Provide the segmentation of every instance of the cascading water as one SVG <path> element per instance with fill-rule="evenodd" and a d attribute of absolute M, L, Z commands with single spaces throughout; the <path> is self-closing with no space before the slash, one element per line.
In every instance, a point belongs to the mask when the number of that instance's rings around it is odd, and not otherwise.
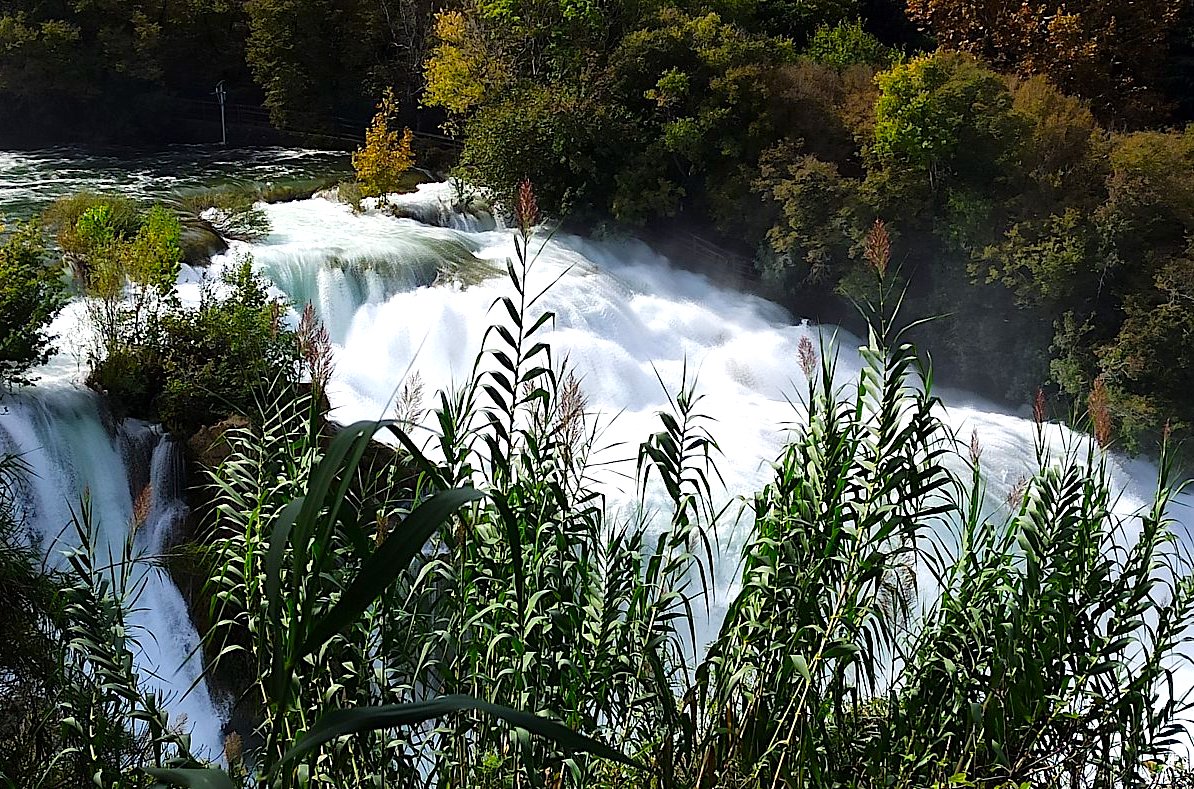
<path fill-rule="evenodd" d="M 597 243 L 561 234 L 531 242 L 538 253 L 531 274 L 531 291 L 555 282 L 538 307 L 557 314 L 551 340 L 557 359 L 566 356 L 582 382 L 589 408 L 606 419 L 601 444 L 612 447 L 601 461 L 631 457 L 640 441 L 659 426 L 655 414 L 666 407 L 666 387 L 675 392 L 685 374 L 698 376 L 703 410 L 715 420 L 713 431 L 724 455 L 719 465 L 729 495 L 747 494 L 765 485 L 785 439 L 783 426 L 798 417 L 788 399 L 797 400 L 807 385 L 796 361 L 799 340 L 829 341 L 839 354 L 838 370 L 843 380 L 854 380 L 861 366 L 858 339 L 831 327 L 795 322 L 782 308 L 756 297 L 716 286 L 705 277 L 675 268 L 640 242 Z M 515 255 L 512 233 L 469 221 L 447 222 L 440 216 L 452 193 L 445 183 L 403 197 L 397 218 L 375 211 L 355 216 L 347 206 L 325 199 L 267 207 L 274 233 L 253 247 L 233 251 L 220 265 L 246 251 L 294 304 L 313 303 L 336 343 L 336 371 L 330 393 L 336 419 L 344 423 L 390 415 L 405 376 L 418 372 L 429 392 L 463 381 L 471 370 L 487 326 L 502 316 L 489 311 L 496 298 L 511 293 L 503 265 Z M 961 393 L 946 393 L 945 419 L 960 437 L 978 432 L 991 502 L 1001 502 L 1021 478 L 1035 470 L 1034 421 Z M 1110 459 L 1114 479 L 1123 489 L 1116 511 L 1128 515 L 1152 500 L 1157 471 L 1148 461 Z M 717 595 L 722 606 L 729 593 L 746 528 L 728 524 L 718 533 L 721 555 Z M 632 461 L 605 467 L 607 488 L 625 503 Z M 1058 425 L 1048 425 L 1044 435 L 1055 453 L 1088 439 Z M 452 276 L 464 264 L 480 275 L 464 281 Z M 378 285 L 361 287 L 363 272 L 378 278 Z M 438 261 L 438 279 L 428 275 L 427 260 Z M 409 216 L 432 218 L 436 227 L 413 220 Z M 1188 518 L 1185 498 L 1175 516 Z M 661 495 L 647 504 L 663 506 Z"/>
<path fill-rule="evenodd" d="M 180 447 L 150 424 L 127 422 L 120 425 L 107 416 L 100 397 L 77 386 L 93 343 L 84 304 L 79 300 L 68 305 L 49 330 L 56 337 L 57 357 L 38 371 L 39 385 L 0 399 L 0 452 L 19 453 L 32 471 L 23 485 L 20 504 L 25 523 L 53 566 L 62 567 L 62 550 L 74 542 L 72 523 L 85 494 L 91 504 L 96 548 L 101 557 L 118 556 L 133 527 L 135 554 L 154 558 L 170 547 L 176 528 L 185 515 Z M 33 217 L 53 200 L 81 191 L 117 193 L 136 199 L 174 200 L 185 190 L 228 185 L 259 187 L 331 176 L 342 177 L 348 167 L 346 153 L 270 148 L 231 151 L 219 146 L 179 146 L 172 149 L 143 153 L 129 150 L 101 152 L 67 148 L 18 152 L 0 151 L 0 221 L 11 223 Z M 202 666 L 195 650 L 199 641 L 184 599 L 165 571 L 142 562 L 135 567 L 129 588 L 143 588 L 128 619 L 140 646 L 135 662 L 144 689 L 162 694 L 173 724 L 191 732 L 195 753 L 218 759 L 222 751 L 222 715 L 201 678 Z"/>
<path fill-rule="evenodd" d="M 147 423 L 129 422 L 117 426 L 106 414 L 97 394 L 69 386 L 50 386 L 0 400 L 0 452 L 18 454 L 30 468 L 18 501 L 24 521 L 52 566 L 65 569 L 61 551 L 78 543 L 72 523 L 85 497 L 90 501 L 97 556 L 101 565 L 120 558 L 126 538 L 134 528 L 134 555 L 152 557 L 165 551 L 188 509 L 181 499 L 183 466 L 179 445 Z M 222 751 L 221 718 L 201 676 L 201 658 L 195 654 L 199 639 L 182 596 L 164 571 L 143 562 L 135 564 L 129 586 L 141 590 L 127 617 L 140 648 L 134 661 L 145 690 L 162 695 L 172 724 L 191 732 L 195 751 L 215 759 Z"/>
<path fill-rule="evenodd" d="M 718 287 L 704 277 L 677 269 L 640 243 L 593 243 L 574 236 L 560 235 L 531 244 L 540 251 L 532 273 L 532 289 L 557 281 L 539 306 L 558 315 L 551 338 L 558 359 L 566 355 L 583 384 L 590 411 L 604 415 L 601 443 L 610 448 L 600 460 L 626 459 L 657 424 L 655 414 L 666 407 L 666 386 L 675 391 L 685 371 L 698 374 L 703 410 L 712 417 L 728 494 L 747 494 L 765 483 L 784 442 L 783 426 L 799 418 L 786 398 L 801 393 L 806 385 L 796 360 L 800 338 L 830 339 L 835 329 L 796 322 L 782 308 L 758 298 Z M 514 253 L 513 236 L 482 210 L 458 211 L 459 195 L 448 184 L 430 184 L 393 201 L 394 217 L 367 202 L 364 214 L 326 197 L 264 206 L 273 227 L 268 237 L 255 244 L 237 244 L 208 271 L 186 270 L 179 289 L 184 300 L 197 301 L 202 277 L 216 277 L 245 253 L 294 304 L 314 303 L 336 346 L 336 372 L 330 394 L 339 422 L 387 415 L 406 377 L 418 371 L 429 391 L 463 381 L 471 370 L 496 298 L 509 292 L 503 269 Z M 0 451 L 21 450 L 37 471 L 24 498 L 30 523 L 49 546 L 71 521 L 70 507 L 88 490 L 104 542 L 115 550 L 126 537 L 145 484 L 152 490 L 137 537 L 138 547 L 151 555 L 165 549 L 182 512 L 173 474 L 178 448 L 143 425 L 118 431 L 108 424 L 95 396 L 57 382 L 9 400 L 0 421 Z M 142 646 L 146 682 L 174 697 L 172 715 L 186 714 L 197 742 L 218 754 L 220 717 L 202 682 L 189 696 L 179 698 L 199 674 L 195 661 L 186 661 L 196 640 L 180 594 L 164 575 L 154 570 L 134 622 L 153 635 Z M 1034 464 L 1032 420 L 960 393 L 945 393 L 947 421 L 964 437 L 977 430 L 992 499 L 998 502 Z M 37 155 L 0 155 L 0 208 L 21 210 L 87 184 L 89 161 L 47 181 L 45 190 L 5 189 L 6 174 L 38 171 L 38 162 L 62 160 L 63 151 Z M 84 308 L 75 302 L 54 325 L 62 353 L 43 373 L 51 382 L 78 379 L 86 344 Z M 1111 459 L 1113 475 L 1123 490 L 1116 509 L 1130 513 L 1150 499 L 1157 470 L 1144 460 Z M 724 605 L 746 529 L 725 524 L 718 533 L 721 555 L 717 595 Z M 859 369 L 856 337 L 836 333 L 840 375 L 848 381 Z M 1054 447 L 1085 439 L 1053 424 L 1045 436 Z M 632 489 L 615 465 L 607 466 L 605 483 L 611 491 Z M 133 191 L 152 192 L 161 166 L 148 178 L 133 173 Z M 274 152 L 257 156 L 264 177 L 271 154 L 306 162 L 303 152 Z M 101 183 L 127 185 L 127 170 L 101 171 Z M 1173 515 L 1188 522 L 1187 497 Z"/>

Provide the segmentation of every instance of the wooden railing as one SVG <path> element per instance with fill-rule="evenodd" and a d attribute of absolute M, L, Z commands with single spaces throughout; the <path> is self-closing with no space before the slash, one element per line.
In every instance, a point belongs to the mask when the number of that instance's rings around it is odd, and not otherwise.
<path fill-rule="evenodd" d="M 665 245 L 674 262 L 689 268 L 716 274 L 730 274 L 738 277 L 745 281 L 758 280 L 758 274 L 751 259 L 735 252 L 728 250 L 692 233 L 676 233 L 668 239 Z"/>
<path fill-rule="evenodd" d="M 266 108 L 254 105 L 228 102 L 224 105 L 225 122 L 229 128 L 277 132 L 283 134 L 357 145 L 364 140 L 364 126 L 360 122 L 340 117 L 292 114 L 295 123 L 287 128 L 274 125 L 269 112 Z M 170 98 L 166 103 L 172 114 L 181 119 L 220 125 L 220 104 L 213 99 Z M 416 137 L 459 148 L 462 143 L 445 135 L 417 130 L 411 130 Z"/>

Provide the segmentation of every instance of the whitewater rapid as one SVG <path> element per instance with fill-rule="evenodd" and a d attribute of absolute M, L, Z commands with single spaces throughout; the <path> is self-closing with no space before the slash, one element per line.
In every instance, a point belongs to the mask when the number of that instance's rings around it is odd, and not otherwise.
<path fill-rule="evenodd" d="M 716 463 L 725 487 L 720 502 L 731 507 L 718 526 L 712 612 L 698 629 L 699 650 L 713 635 L 736 588 L 738 564 L 750 522 L 733 518 L 735 496 L 748 496 L 769 482 L 788 435 L 783 427 L 801 419 L 795 407 L 808 385 L 797 362 L 798 344 L 805 337 L 837 354 L 840 381 L 855 381 L 860 370 L 859 339 L 837 328 L 800 321 L 770 301 L 716 285 L 704 276 L 681 269 L 637 241 L 599 243 L 571 235 L 538 232 L 530 248 L 537 252 L 530 276 L 531 292 L 553 283 L 537 308 L 555 313 L 554 327 L 547 337 L 558 360 L 565 358 L 580 379 L 589 410 L 601 424 L 594 474 L 612 509 L 628 516 L 636 505 L 634 459 L 639 443 L 661 427 L 657 416 L 686 376 L 696 377 L 701 409 L 721 450 Z M 330 198 L 266 206 L 273 230 L 265 240 L 231 251 L 215 270 L 247 254 L 295 305 L 314 304 L 335 342 L 335 375 L 329 391 L 335 418 L 342 423 L 395 415 L 394 400 L 415 373 L 425 385 L 424 407 L 431 407 L 434 392 L 463 383 L 471 372 L 487 328 L 504 314 L 491 308 L 497 298 L 514 293 L 503 269 L 515 253 L 513 234 L 483 216 L 471 219 L 451 211 L 453 192 L 446 184 L 429 184 L 402 199 L 401 213 L 420 218 L 397 218 L 375 210 L 360 215 Z M 1035 424 L 1027 407 L 1018 415 L 964 392 L 942 392 L 945 421 L 963 441 L 976 433 L 987 478 L 987 507 L 1003 507 L 1010 491 L 1036 470 Z M 1124 516 L 1138 512 L 1153 500 L 1157 470 L 1150 462 L 1113 455 L 1107 461 L 1121 494 L 1114 509 Z M 1054 423 L 1043 430 L 1051 452 L 1083 451 L 1090 439 Z M 1190 496 L 1183 496 L 1172 510 L 1179 534 L 1188 534 Z M 661 489 L 647 490 L 647 510 L 664 511 L 668 505 Z M 925 567 L 918 582 L 922 590 L 936 588 Z"/>
<path fill-rule="evenodd" d="M 842 381 L 854 379 L 860 368 L 857 338 L 834 328 L 801 322 L 773 303 L 730 289 L 678 267 L 637 241 L 597 242 L 566 234 L 537 232 L 531 290 L 553 284 L 538 308 L 556 313 L 549 337 L 557 360 L 565 358 L 580 379 L 592 418 L 600 421 L 597 476 L 614 509 L 634 507 L 633 460 L 638 444 L 659 426 L 657 415 L 686 375 L 696 377 L 701 411 L 710 417 L 726 501 L 762 488 L 786 440 L 784 425 L 799 421 L 794 405 L 807 386 L 796 359 L 800 339 L 833 345 Z M 513 293 L 503 269 L 514 252 L 513 234 L 481 212 L 466 216 L 452 209 L 453 193 L 447 184 L 429 184 L 398 201 L 404 219 L 374 209 L 358 214 L 329 196 L 263 206 L 273 230 L 257 243 L 237 243 L 206 270 L 185 269 L 179 286 L 183 301 L 197 302 L 201 286 L 247 256 L 297 309 L 312 302 L 334 341 L 335 372 L 329 393 L 336 419 L 342 423 L 394 415 L 395 397 L 416 372 L 426 388 L 422 407 L 431 408 L 435 391 L 463 383 L 471 372 L 488 326 L 502 315 L 490 310 L 496 298 Z M 115 438 L 100 433 L 93 400 L 68 386 L 81 370 L 82 307 L 75 303 L 54 326 L 69 342 L 44 373 L 79 413 L 45 429 L 38 441 L 61 455 L 43 464 L 49 472 L 73 478 L 48 484 L 47 502 L 57 490 L 104 489 L 114 536 L 126 527 L 128 507 Z M 991 502 L 1001 502 L 1018 481 L 1035 470 L 1034 424 L 1028 412 L 1016 413 L 958 392 L 944 392 L 945 419 L 960 437 L 978 434 Z M 1108 461 L 1121 494 L 1116 511 L 1134 513 L 1151 500 L 1157 471 L 1150 462 L 1114 456 Z M 714 621 L 730 595 L 746 525 L 728 518 L 719 526 Z M 220 717 L 201 686 L 176 709 L 196 725 L 196 742 L 216 742 Z M 162 607 L 166 630 L 190 627 L 165 581 L 152 605 Z M 1056 424 L 1045 427 L 1046 440 L 1058 452 L 1089 439 Z M 1173 512 L 1180 534 L 1188 532 L 1189 498 L 1184 496 Z M 171 666 L 189 642 L 183 637 L 169 652 L 149 656 Z M 192 675 L 185 665 L 168 685 L 177 690 Z M 61 526 L 67 513 L 60 509 L 40 519 Z M 661 495 L 648 496 L 648 507 L 663 508 Z M 111 475 L 93 483 L 89 475 Z"/>
<path fill-rule="evenodd" d="M 765 485 L 786 438 L 784 427 L 800 418 L 794 407 L 807 387 L 796 356 L 801 338 L 834 348 L 842 381 L 854 380 L 860 370 L 859 339 L 837 328 L 800 321 L 772 302 L 712 283 L 707 277 L 679 268 L 638 241 L 594 242 L 571 234 L 538 232 L 532 246 L 531 291 L 553 284 L 537 309 L 555 313 L 554 328 L 547 337 L 558 359 L 566 358 L 581 380 L 589 409 L 606 424 L 601 443 L 613 457 L 632 458 L 639 442 L 658 427 L 657 416 L 686 375 L 694 377 L 721 453 L 719 465 L 728 495 L 747 494 Z M 462 383 L 471 372 L 487 327 L 504 315 L 491 309 L 496 298 L 514 293 L 505 275 L 505 263 L 515 255 L 513 234 L 484 217 L 467 218 L 452 210 L 453 190 L 446 184 L 424 184 L 416 194 L 400 197 L 401 213 L 423 219 L 396 218 L 378 210 L 356 215 L 347 205 L 325 198 L 265 206 L 273 231 L 258 243 L 239 245 L 214 263 L 209 277 L 248 254 L 285 297 L 299 307 L 312 302 L 335 342 L 336 371 L 330 393 L 336 419 L 342 422 L 392 416 L 394 399 L 406 380 L 416 372 L 427 387 L 426 407 L 435 391 Z M 999 500 L 1036 466 L 1033 438 L 1035 425 L 1027 408 L 1016 414 L 963 392 L 946 391 L 944 418 L 963 440 L 977 431 L 992 498 Z M 1146 461 L 1112 456 L 1109 462 L 1123 492 L 1118 509 L 1130 513 L 1152 499 L 1157 469 Z M 1059 425 L 1046 426 L 1046 439 L 1057 452 L 1089 440 Z M 721 544 L 732 564 L 742 534 L 725 533 Z M 1184 523 L 1185 500 L 1173 514 Z"/>

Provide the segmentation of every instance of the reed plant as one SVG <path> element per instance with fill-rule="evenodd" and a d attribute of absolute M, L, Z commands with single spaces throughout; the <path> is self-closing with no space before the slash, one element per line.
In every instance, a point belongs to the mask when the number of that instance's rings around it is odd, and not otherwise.
<path fill-rule="evenodd" d="M 1036 404 L 1036 469 L 1004 499 L 986 494 L 980 437 L 962 442 L 948 429 L 932 390 L 932 368 L 920 361 L 896 322 L 900 299 L 887 273 L 889 246 L 879 225 L 866 244 L 876 279 L 869 340 L 860 350 L 863 367 L 854 385 L 839 389 L 832 358 L 806 344 L 799 356 L 808 380 L 807 408 L 767 487 L 753 498 L 753 535 L 745 549 L 739 591 L 690 691 L 706 713 L 706 740 L 695 754 L 694 785 L 727 787 L 1154 786 L 1185 781 L 1180 758 L 1190 691 L 1179 684 L 1194 610 L 1190 559 L 1167 514 L 1182 486 L 1173 484 L 1170 446 L 1161 447 L 1159 482 L 1153 500 L 1142 511 L 1123 511 L 1110 474 L 1101 413 L 1092 413 L 1093 439 L 1072 438 L 1057 451 L 1059 428 L 1046 423 L 1042 404 Z"/>
<path fill-rule="evenodd" d="M 1006 497 L 986 490 L 980 437 L 955 437 L 933 392 L 932 367 L 906 340 L 887 238 L 878 225 L 866 244 L 875 280 L 859 375 L 844 381 L 832 343 L 801 342 L 794 363 L 807 383 L 770 483 L 742 502 L 748 533 L 724 621 L 706 651 L 696 643 L 701 607 L 711 602 L 718 495 L 716 425 L 702 413 L 700 391 L 688 375 L 634 456 L 638 507 L 616 513 L 594 480 L 603 424 L 585 405 L 582 381 L 546 340 L 554 317 L 540 308 L 548 282 L 536 283 L 534 246 L 545 242 L 530 189 L 523 187 L 516 202 L 515 257 L 507 264 L 508 294 L 494 301 L 495 320 L 469 378 L 424 409 L 421 381 L 409 380 L 399 419 L 332 429 L 323 418 L 321 390 L 282 382 L 261 404 L 261 418 L 227 435 L 233 452 L 211 476 L 216 511 L 208 544 L 213 623 L 208 644 L 217 669 L 242 678 L 241 712 L 256 725 L 230 739 L 226 770 L 189 765 L 173 738 L 145 775 L 183 786 L 330 787 L 362 786 L 749 789 L 788 787 L 1148 787 L 1188 783 L 1178 760 L 1188 702 L 1180 677 L 1194 604 L 1189 560 L 1168 515 L 1178 493 L 1165 445 L 1154 500 L 1137 512 L 1119 504 L 1104 441 L 1075 437 L 1058 449 L 1060 430 L 1037 408 L 1036 468 Z M 79 628 L 104 634 L 113 626 L 79 612 Z M 664 492 L 665 511 L 647 509 L 648 490 Z M 138 701 L 135 715 L 152 717 L 153 705 Z"/>
<path fill-rule="evenodd" d="M 294 772 L 315 785 L 357 780 L 475 785 L 496 771 L 517 785 L 580 780 L 601 768 L 585 753 L 617 758 L 618 752 L 568 732 L 585 731 L 609 741 L 649 743 L 671 728 L 676 716 L 675 689 L 688 679 L 677 619 L 691 620 L 686 594 L 694 524 L 686 515 L 674 517 L 674 527 L 654 537 L 642 512 L 612 524 L 586 470 L 597 431 L 577 380 L 540 339 L 553 316 L 532 313 L 545 291 L 530 287 L 532 222 L 524 221 L 508 274 L 514 295 L 494 304 L 504 320 L 492 328 L 470 379 L 455 391 L 440 393 L 432 444 L 417 440 L 412 421 L 352 426 L 326 444 L 314 400 L 286 391 L 263 409 L 262 427 L 232 433 L 233 454 L 215 474 L 219 516 L 212 545 L 217 569 L 212 579 L 218 661 L 247 656 L 263 732 L 257 768 L 286 759 L 285 747 L 339 708 L 419 703 L 445 697 L 470 710 L 442 723 L 408 728 L 401 736 L 380 731 L 328 744 Z M 687 513 L 701 464 L 686 457 L 707 453 L 709 440 L 683 405 L 656 439 L 686 446 L 678 468 L 664 471 Z M 309 623 L 331 615 L 373 566 L 370 557 L 410 545 L 409 567 L 394 567 L 353 618 L 332 632 Z M 328 453 L 347 437 L 357 442 L 333 472 L 335 506 L 313 507 L 310 484 L 333 459 Z M 399 449 L 379 464 L 361 465 L 370 437 L 381 428 Z M 312 531 L 278 549 L 279 525 L 303 521 L 303 511 L 313 512 Z M 425 516 L 456 500 L 462 508 L 412 532 Z M 646 450 L 643 468 L 660 454 Z M 553 734 L 532 740 L 527 731 Z"/>
<path fill-rule="evenodd" d="M 28 468 L 18 455 L 0 454 L 0 601 L 0 642 L 5 646 L 0 652 L 0 786 L 10 789 L 30 782 L 61 745 L 55 727 L 45 722 L 53 716 L 65 678 L 63 668 L 65 644 L 61 635 L 62 613 L 58 580 L 42 566 L 27 535 L 23 533 L 20 500 L 21 489 L 27 481 Z"/>

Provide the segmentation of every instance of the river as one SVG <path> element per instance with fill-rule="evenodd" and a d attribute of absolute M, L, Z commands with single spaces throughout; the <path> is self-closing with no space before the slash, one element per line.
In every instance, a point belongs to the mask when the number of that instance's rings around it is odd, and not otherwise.
<path fill-rule="evenodd" d="M 789 399 L 805 389 L 796 351 L 802 337 L 832 340 L 840 354 L 839 370 L 848 379 L 858 371 L 857 339 L 830 326 L 813 326 L 762 299 L 717 285 L 668 261 L 637 241 L 600 242 L 565 234 L 539 234 L 531 285 L 554 283 L 542 305 L 557 315 L 550 338 L 558 358 L 566 356 L 580 377 L 590 410 L 603 416 L 604 484 L 615 503 L 630 501 L 634 487 L 624 477 L 634 447 L 649 433 L 685 371 L 695 371 L 722 455 L 719 463 L 728 496 L 748 493 L 763 485 L 784 441 L 783 425 L 797 418 Z M 465 380 L 491 320 L 490 305 L 510 287 L 500 272 L 514 251 L 512 234 L 482 217 L 465 217 L 451 211 L 452 192 L 447 184 L 428 184 L 399 200 L 412 218 L 400 218 L 378 213 L 354 214 L 348 206 L 322 197 L 265 206 L 273 230 L 257 243 L 236 243 L 207 270 L 185 269 L 180 287 L 184 299 L 196 299 L 200 282 L 246 254 L 293 304 L 313 303 L 335 343 L 335 373 L 330 394 L 335 418 L 343 422 L 392 414 L 395 395 L 416 371 L 430 392 Z M 114 433 L 104 426 L 97 398 L 77 388 L 81 359 L 68 341 L 46 371 L 43 381 L 0 416 L 0 435 L 30 453 L 40 477 L 29 508 L 39 534 L 56 537 L 69 519 L 68 505 L 89 489 L 110 542 L 122 539 L 139 485 L 170 490 L 173 446 L 150 426 L 139 425 Z M 264 181 L 324 174 L 343 167 L 343 158 L 303 151 L 263 150 L 244 152 L 190 148 L 124 159 L 69 150 L 0 156 L 0 210 L 24 216 L 59 194 L 85 188 L 150 198 L 234 178 Z M 993 502 L 1034 469 L 1033 424 L 1027 409 L 1018 414 L 962 392 L 944 392 L 946 420 L 962 437 L 977 432 Z M 197 667 L 183 660 L 196 639 L 177 590 L 163 578 L 143 602 L 153 618 L 144 625 L 172 635 L 146 647 L 142 665 L 164 678 L 162 689 L 174 693 L 197 678 Z M 221 707 L 201 683 L 187 698 L 173 700 L 172 714 L 187 714 L 198 743 L 218 753 Z M 1110 465 L 1123 492 L 1117 509 L 1131 513 L 1151 498 L 1157 470 L 1145 460 L 1113 457 Z M 745 530 L 728 523 L 719 530 L 718 598 L 725 603 Z M 167 506 L 145 536 L 147 550 L 160 550 L 178 513 Z M 69 308 L 54 326 L 61 336 L 77 338 L 82 314 Z M 1086 439 L 1052 424 L 1046 438 L 1057 448 Z M 1185 500 L 1176 517 L 1189 518 Z"/>

